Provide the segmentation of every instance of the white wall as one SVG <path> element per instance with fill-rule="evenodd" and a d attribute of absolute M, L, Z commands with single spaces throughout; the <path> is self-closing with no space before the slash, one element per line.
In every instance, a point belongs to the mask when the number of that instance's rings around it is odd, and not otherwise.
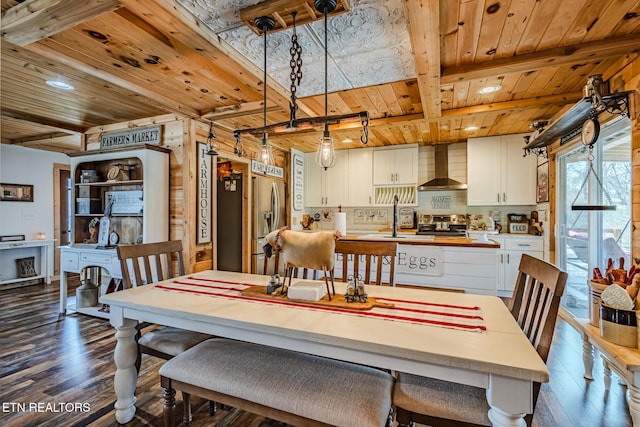
<path fill-rule="evenodd" d="M 0 235 L 7 235 L 24 234 L 27 240 L 34 240 L 37 232 L 45 232 L 47 238 L 53 238 L 54 227 L 53 174 L 53 163 L 71 164 L 68 156 L 64 154 L 22 147 L 14 145 L 0 144 L 0 183 L 29 184 L 34 186 L 34 202 L 14 202 L 0 201 Z"/>

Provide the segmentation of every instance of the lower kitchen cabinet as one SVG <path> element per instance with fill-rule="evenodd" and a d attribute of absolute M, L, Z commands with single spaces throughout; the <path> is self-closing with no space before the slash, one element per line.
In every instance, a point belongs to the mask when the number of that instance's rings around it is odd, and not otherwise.
<path fill-rule="evenodd" d="M 524 235 L 501 235 L 491 237 L 501 245 L 497 255 L 498 269 L 498 296 L 511 297 L 514 289 L 517 277 L 520 260 L 523 254 L 527 254 L 540 259 L 544 259 L 543 240 L 542 236 Z"/>

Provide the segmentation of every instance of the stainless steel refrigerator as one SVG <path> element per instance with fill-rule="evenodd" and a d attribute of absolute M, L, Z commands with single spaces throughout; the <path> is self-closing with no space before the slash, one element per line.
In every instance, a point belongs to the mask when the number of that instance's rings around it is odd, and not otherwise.
<path fill-rule="evenodd" d="M 267 177 L 252 177 L 253 196 L 252 217 L 252 273 L 262 274 L 265 256 L 262 247 L 266 243 L 265 236 L 270 232 L 285 226 L 286 222 L 285 207 L 285 193 L 284 182 L 278 179 Z M 271 268 L 268 274 L 273 274 Z"/>

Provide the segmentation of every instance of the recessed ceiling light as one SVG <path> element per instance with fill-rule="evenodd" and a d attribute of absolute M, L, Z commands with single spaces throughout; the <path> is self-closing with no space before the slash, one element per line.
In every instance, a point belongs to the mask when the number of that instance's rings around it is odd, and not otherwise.
<path fill-rule="evenodd" d="M 55 88 L 65 90 L 75 90 L 74 86 L 70 84 L 60 80 L 47 80 L 46 83 L 48 85 Z"/>
<path fill-rule="evenodd" d="M 475 131 L 479 129 L 478 126 L 474 125 L 470 125 L 466 127 L 463 129 L 466 131 Z"/>
<path fill-rule="evenodd" d="M 346 138 L 341 141 L 344 143 L 352 143 L 353 141 L 354 140 L 350 138 Z"/>
<path fill-rule="evenodd" d="M 502 86 L 497 84 L 495 85 L 491 85 L 478 89 L 477 93 L 478 92 L 480 94 L 488 94 L 496 92 L 502 89 Z"/>

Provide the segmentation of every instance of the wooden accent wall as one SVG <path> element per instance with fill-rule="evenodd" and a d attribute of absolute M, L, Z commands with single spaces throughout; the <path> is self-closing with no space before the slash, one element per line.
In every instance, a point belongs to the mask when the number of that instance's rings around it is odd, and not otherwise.
<path fill-rule="evenodd" d="M 196 235 L 198 170 L 197 155 L 197 143 L 206 143 L 209 129 L 207 124 L 174 114 L 168 114 L 144 119 L 91 128 L 85 136 L 87 150 L 96 150 L 100 148 L 99 137 L 102 132 L 107 132 L 154 125 L 162 125 L 161 145 L 171 150 L 170 156 L 169 195 L 169 239 L 179 239 L 183 241 L 186 268 L 189 273 L 215 268 L 216 250 L 216 187 L 215 183 L 216 159 L 212 157 L 212 238 L 212 242 L 198 245 Z M 243 198 L 244 202 L 243 221 L 248 226 L 243 228 L 243 271 L 250 272 L 251 250 L 251 230 L 247 224 L 251 224 L 251 184 L 250 161 L 257 156 L 258 144 L 254 139 L 247 138 L 243 139 L 244 148 L 247 155 L 239 158 L 234 152 L 235 139 L 229 130 L 215 128 L 215 134 L 220 145 L 218 157 L 233 160 L 235 169 L 241 170 L 245 184 Z M 274 147 L 274 156 L 277 165 L 287 168 L 289 164 L 289 153 Z M 285 180 L 289 176 L 285 172 Z M 153 189 L 159 191 L 164 189 Z"/>
<path fill-rule="evenodd" d="M 632 258 L 636 258 L 640 257 L 640 165 L 640 68 L 640 60 L 637 60 L 635 73 L 636 79 L 635 93 L 631 97 L 631 134 L 632 156 L 632 193 L 631 197 L 632 209 L 632 214 L 631 243 L 632 249 L 631 254 Z"/>
<path fill-rule="evenodd" d="M 154 188 L 154 191 L 169 191 L 169 239 L 179 239 L 183 240 L 185 259 L 189 260 L 193 251 L 192 239 L 187 231 L 184 218 L 189 216 L 189 204 L 183 201 L 189 198 L 190 191 L 189 184 L 189 170 L 191 166 L 190 159 L 184 155 L 189 152 L 190 139 L 188 130 L 190 119 L 184 118 L 174 114 L 168 114 L 144 119 L 92 128 L 86 133 L 86 150 L 96 150 L 100 148 L 99 136 L 103 132 L 109 132 L 137 127 L 157 125 L 162 125 L 161 146 L 171 150 L 169 161 L 170 168 L 169 179 L 169 189 L 160 189 Z M 191 273 L 191 263 L 187 263 L 186 268 Z"/>

